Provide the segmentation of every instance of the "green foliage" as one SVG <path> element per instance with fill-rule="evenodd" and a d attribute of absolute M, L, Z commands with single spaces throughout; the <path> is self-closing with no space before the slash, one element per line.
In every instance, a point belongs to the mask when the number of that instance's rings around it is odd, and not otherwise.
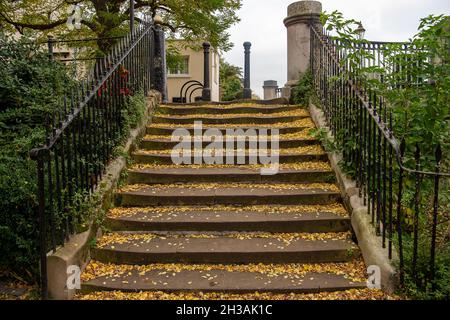
<path fill-rule="evenodd" d="M 0 268 L 14 270 L 18 277 L 31 282 L 35 280 L 38 273 L 39 258 L 37 220 L 36 210 L 37 206 L 37 197 L 36 164 L 29 157 L 29 151 L 45 142 L 47 123 L 62 106 L 64 97 L 75 83 L 68 75 L 64 66 L 56 62 L 51 62 L 45 52 L 41 52 L 26 40 L 13 41 L 0 34 L 0 69 L 2 73 L 0 80 L 0 157 Z M 71 206 L 64 215 L 70 214 L 80 218 L 80 230 L 85 230 L 91 222 L 100 223 L 102 215 L 98 195 L 88 197 L 85 193 L 77 192 Z M 122 119 L 124 126 L 121 137 L 112 138 L 112 143 L 117 145 L 128 137 L 130 129 L 142 123 L 147 105 L 145 96 L 142 90 L 138 90 L 134 96 L 128 96 L 122 112 Z M 64 216 L 55 216 L 55 225 L 62 223 Z"/>
<path fill-rule="evenodd" d="M 410 235 L 406 235 L 404 250 L 405 254 L 404 258 L 405 268 L 405 291 L 408 295 L 417 299 L 427 300 L 434 299 L 440 300 L 445 299 L 450 299 L 450 246 L 446 242 L 438 241 L 435 265 L 436 280 L 433 282 L 428 281 L 431 272 L 430 263 L 430 247 L 431 239 L 429 234 L 425 233 L 419 238 L 418 247 L 418 255 L 417 260 L 418 264 L 415 272 L 412 267 L 413 263 L 413 240 Z M 445 237 L 442 233 L 444 232 L 448 235 L 448 228 L 444 228 L 440 224 L 438 233 Z M 426 221 L 420 222 L 422 228 L 426 228 Z"/>
<path fill-rule="evenodd" d="M 408 146 L 407 154 L 413 157 L 415 144 L 419 145 L 424 157 L 422 161 L 427 169 L 434 169 L 434 156 L 436 147 L 439 143 L 443 148 L 444 156 L 444 167 L 449 169 L 450 151 L 450 124 L 448 120 L 449 110 L 450 74 L 450 65 L 448 59 L 448 42 L 450 38 L 450 17 L 442 16 L 430 16 L 421 20 L 418 33 L 408 44 L 417 48 L 427 48 L 423 50 L 414 50 L 404 53 L 399 51 L 399 47 L 393 46 L 388 51 L 386 70 L 394 65 L 400 66 L 398 71 L 389 74 L 383 70 L 386 78 L 384 82 L 376 81 L 371 85 L 386 97 L 395 115 L 395 132 L 398 139 L 405 138 Z M 399 86 L 394 90 L 389 90 L 389 86 L 395 85 Z"/>
<path fill-rule="evenodd" d="M 63 95 L 69 90 L 73 82 L 67 75 L 63 66 L 54 62 L 50 62 L 46 54 L 37 52 L 35 46 L 25 43 L 29 40 L 13 41 L 0 34 L 0 69 L 2 73 L 0 80 L 0 199 L 1 206 L 0 217 L 0 266 L 7 266 L 30 281 L 36 271 L 37 248 L 36 246 L 37 232 L 36 228 L 37 218 L 34 210 L 37 204 L 36 193 L 36 170 L 35 163 L 29 159 L 28 152 L 34 147 L 43 143 L 46 135 L 46 123 L 53 113 L 60 108 Z"/>
<path fill-rule="evenodd" d="M 312 76 L 310 72 L 309 71 L 307 72 L 301 76 L 297 84 L 293 89 L 292 96 L 293 103 L 301 106 L 306 107 L 309 105 L 309 100 L 313 92 Z"/>
<path fill-rule="evenodd" d="M 133 96 L 128 96 L 123 109 L 122 110 L 122 116 L 124 120 L 124 130 L 123 128 L 124 135 L 124 139 L 128 138 L 128 134 L 131 128 L 135 128 L 139 125 L 144 118 L 146 112 L 147 104 L 147 100 L 143 90 L 139 90 Z"/>
<path fill-rule="evenodd" d="M 179 68 L 184 62 L 184 58 L 179 52 L 178 48 L 174 47 L 176 46 L 169 45 L 166 51 L 166 59 L 167 69 L 170 70 L 175 70 Z"/>
<path fill-rule="evenodd" d="M 220 59 L 220 83 L 221 97 L 221 101 L 231 101 L 241 99 L 243 96 L 243 89 L 242 68 L 232 65 L 228 63 L 222 59 Z"/>
<path fill-rule="evenodd" d="M 231 50 L 232 46 L 229 40 L 230 36 L 227 31 L 231 26 L 240 21 L 236 13 L 241 8 L 242 4 L 242 0 L 186 0 L 182 1 L 176 0 L 167 0 L 161 1 L 155 0 L 156 12 L 161 15 L 166 25 L 170 26 L 171 30 L 176 30 L 176 36 L 191 42 L 201 42 L 206 39 L 211 43 L 213 47 L 225 51 Z"/>
<path fill-rule="evenodd" d="M 314 138 L 320 141 L 326 151 L 331 153 L 336 151 L 338 150 L 338 146 L 337 146 L 335 141 L 330 138 L 328 134 L 328 131 L 322 128 L 320 129 L 316 128 L 310 130 L 309 135 Z"/>
<path fill-rule="evenodd" d="M 82 0 L 78 1 L 56 0 L 52 1 L 32 0 L 22 1 L 0 1 L 0 24 L 4 25 L 10 32 L 34 30 L 37 36 L 44 38 L 50 32 L 55 35 L 63 36 L 67 38 L 104 37 L 123 36 L 129 31 L 129 0 Z M 171 37 L 180 37 L 192 42 L 202 42 L 207 39 L 214 47 L 226 51 L 232 47 L 227 30 L 240 20 L 235 12 L 241 8 L 241 0 L 154 0 L 152 1 L 137 1 L 135 5 L 136 12 L 146 12 L 153 16 L 160 15 L 163 20 L 162 26 L 171 32 Z M 72 4 L 79 4 L 82 14 L 81 29 L 69 30 L 66 24 L 71 13 L 70 9 Z M 102 52 L 106 52 L 113 42 L 109 40 L 96 43 Z"/>
<path fill-rule="evenodd" d="M 371 50 L 355 49 L 355 44 L 360 46 L 369 42 L 359 38 L 357 32 L 357 21 L 344 19 L 341 13 L 335 11 L 330 14 L 323 14 L 322 19 L 326 28 L 346 51 L 347 55 L 342 57 L 341 63 L 350 67 L 337 78 L 329 81 L 346 81 L 350 79 L 358 79 L 357 86 L 377 96 L 385 98 L 385 105 L 393 114 L 393 129 L 395 137 L 399 140 L 405 139 L 406 143 L 405 165 L 410 168 L 415 168 L 414 153 L 417 145 L 421 149 L 421 170 L 434 171 L 436 163 L 435 152 L 437 145 L 441 145 L 443 152 L 441 171 L 448 172 L 450 168 L 450 135 L 449 116 L 450 66 L 448 58 L 448 47 L 450 36 L 450 20 L 448 16 L 431 16 L 421 19 L 417 34 L 406 43 L 387 45 L 383 52 L 384 58 L 382 64 L 377 65 L 377 58 Z M 442 179 L 440 185 L 436 247 L 436 281 L 430 282 L 430 246 L 432 242 L 430 233 L 433 219 L 434 178 L 425 177 L 420 184 L 421 188 L 418 223 L 418 245 L 417 268 L 413 270 L 415 199 L 415 175 L 406 173 L 403 185 L 402 211 L 404 216 L 402 223 L 405 265 L 406 293 L 415 298 L 425 298 L 448 299 L 450 278 L 449 266 L 450 256 L 450 245 L 448 236 L 450 228 L 448 217 L 450 198 L 449 191 L 450 179 Z M 346 132 L 338 131 L 336 140 L 340 141 L 340 149 L 353 150 L 357 147 L 356 141 L 345 140 Z M 398 185 L 398 166 L 394 165 L 394 190 Z M 354 171 L 354 163 L 341 163 L 343 167 L 350 172 Z M 403 46 L 414 49 L 404 51 Z"/>
<path fill-rule="evenodd" d="M 341 60 L 341 64 L 350 66 L 349 71 L 342 74 L 343 80 L 357 78 L 365 89 L 384 97 L 394 116 L 394 129 L 397 139 L 405 138 L 408 147 L 407 157 L 412 158 L 414 153 L 415 145 L 419 144 L 423 154 L 429 155 L 426 162 L 431 163 L 437 144 L 441 144 L 444 149 L 444 155 L 450 155 L 450 124 L 448 120 L 449 111 L 450 67 L 448 60 L 448 43 L 450 36 L 450 20 L 448 16 L 431 16 L 421 19 L 418 33 L 406 43 L 388 45 L 384 52 L 384 61 L 382 65 L 374 66 L 377 57 L 372 51 L 363 49 L 353 50 L 355 44 L 363 45 L 369 42 L 364 39 L 359 39 L 356 31 L 357 25 L 355 20 L 345 20 L 340 12 L 336 11 L 330 14 L 323 14 L 322 19 L 326 24 L 326 29 L 336 34 L 333 38 L 339 40 L 341 46 L 347 49 L 347 56 Z M 415 50 L 402 51 L 404 45 Z M 368 61 L 365 66 L 361 65 L 363 61 Z"/>

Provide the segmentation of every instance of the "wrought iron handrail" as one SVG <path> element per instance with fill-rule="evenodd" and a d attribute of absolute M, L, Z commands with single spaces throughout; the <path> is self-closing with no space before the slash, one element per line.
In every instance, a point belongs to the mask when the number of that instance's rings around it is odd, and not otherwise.
<path fill-rule="evenodd" d="M 142 90 L 146 95 L 152 86 L 155 67 L 154 63 L 155 31 L 152 21 L 148 19 L 135 27 L 133 31 L 119 41 L 104 58 L 99 59 L 85 81 L 75 88 L 69 98 L 65 98 L 63 105 L 56 113 L 49 124 L 49 133 L 43 146 L 30 151 L 30 157 L 37 162 L 39 237 L 40 263 L 40 286 L 42 297 L 47 299 L 47 255 L 49 251 L 55 251 L 59 245 L 64 245 L 71 235 L 75 234 L 83 218 L 77 210 L 77 196 L 81 196 L 86 200 L 97 188 L 106 166 L 112 158 L 113 150 L 122 140 L 126 125 L 124 116 L 126 97 Z"/>
<path fill-rule="evenodd" d="M 443 173 L 440 169 L 442 157 L 441 147 L 437 145 L 435 157 L 435 172 L 421 170 L 420 149 L 416 146 L 415 162 L 417 166 L 413 169 L 406 167 L 404 160 L 406 148 L 405 138 L 401 142 L 394 136 L 392 111 L 388 108 L 386 100 L 363 88 L 357 78 L 348 78 L 342 81 L 341 77 L 349 66 L 342 64 L 340 58 L 346 56 L 332 39 L 310 24 L 311 47 L 310 60 L 314 88 L 320 100 L 327 122 L 334 137 L 342 143 L 353 140 L 356 145 L 351 148 L 343 147 L 343 157 L 346 163 L 351 163 L 354 167 L 359 195 L 368 207 L 368 213 L 372 215 L 372 221 L 378 234 L 382 236 L 382 245 L 385 249 L 387 239 L 389 259 L 393 259 L 394 218 L 398 240 L 399 270 L 400 282 L 404 284 L 405 260 L 403 246 L 403 211 L 402 204 L 405 173 L 411 174 L 415 180 L 415 201 L 413 228 L 413 259 L 411 267 L 414 274 L 417 270 L 419 231 L 420 197 L 423 178 L 429 177 L 434 180 L 430 254 L 430 273 L 427 280 L 433 281 L 435 277 L 435 260 L 439 206 L 440 178 L 450 178 L 450 173 Z M 394 199 L 393 162 L 394 157 L 398 166 L 397 198 Z M 393 203 L 395 199 L 397 204 L 395 219 Z M 339 79 L 330 85 L 329 78 Z M 406 43 L 401 43 L 402 49 L 407 50 Z M 375 45 L 388 43 L 374 42 Z"/>

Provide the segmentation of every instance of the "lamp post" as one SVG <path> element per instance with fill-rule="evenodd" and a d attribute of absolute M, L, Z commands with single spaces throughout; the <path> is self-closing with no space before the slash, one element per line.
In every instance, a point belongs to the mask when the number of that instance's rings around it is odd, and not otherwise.
<path fill-rule="evenodd" d="M 355 31 L 355 32 L 358 36 L 359 41 L 360 40 L 363 40 L 365 35 L 366 29 L 363 27 L 362 22 L 358 22 L 358 27 Z"/>
<path fill-rule="evenodd" d="M 361 42 L 364 38 L 366 30 L 363 26 L 361 20 L 359 23 L 358 21 L 358 26 L 355 32 L 357 34 L 358 38 L 359 41 Z M 364 67 L 364 63 L 362 51 L 362 45 L 363 44 L 359 43 L 360 49 L 359 47 L 360 59 L 360 68 L 362 68 Z"/>

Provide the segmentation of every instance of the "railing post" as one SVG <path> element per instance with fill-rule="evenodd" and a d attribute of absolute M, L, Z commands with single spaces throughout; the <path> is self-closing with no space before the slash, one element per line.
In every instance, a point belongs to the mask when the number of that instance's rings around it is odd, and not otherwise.
<path fill-rule="evenodd" d="M 47 229 L 45 215 L 45 184 L 44 161 L 44 157 L 43 153 L 35 149 L 30 152 L 30 158 L 36 162 L 37 166 L 38 200 L 38 215 L 37 219 L 38 223 L 38 234 L 40 261 L 40 278 L 39 281 L 41 299 L 48 300 L 47 267 L 47 252 L 46 233 Z"/>
<path fill-rule="evenodd" d="M 243 45 L 245 49 L 245 54 L 244 75 L 244 87 L 243 98 L 246 99 L 251 99 L 252 97 L 252 91 L 250 87 L 250 55 L 251 43 L 246 41 Z"/>
<path fill-rule="evenodd" d="M 403 186 L 404 171 L 403 167 L 403 163 L 406 147 L 406 143 L 404 138 L 401 143 L 400 150 L 399 167 L 400 165 L 399 172 L 398 185 L 397 208 L 397 219 L 396 223 L 398 240 L 399 262 L 399 273 L 400 285 L 403 286 L 404 284 L 404 257 L 403 248 L 402 225 L 403 221 L 402 208 Z"/>
<path fill-rule="evenodd" d="M 130 30 L 132 38 L 134 37 L 134 21 L 135 17 L 134 4 L 134 0 L 130 0 Z"/>
<path fill-rule="evenodd" d="M 210 47 L 211 47 L 210 43 L 206 42 L 204 44 L 203 42 L 204 58 L 204 87 L 202 93 L 202 100 L 205 101 L 211 101 L 210 77 L 210 58 L 209 60 L 210 52 Z"/>
<path fill-rule="evenodd" d="M 163 102 L 167 102 L 167 86 L 166 63 L 165 40 L 164 32 L 160 25 L 156 23 L 154 29 L 154 55 L 153 60 L 154 72 L 153 83 L 152 85 L 153 89 L 158 91 L 161 93 Z"/>
<path fill-rule="evenodd" d="M 54 59 L 54 55 L 53 40 L 53 36 L 49 35 L 48 38 L 47 45 L 48 43 L 48 52 L 49 60 L 53 61 Z"/>
<path fill-rule="evenodd" d="M 438 220 L 439 198 L 439 186 L 440 176 L 439 176 L 442 157 L 442 150 L 440 145 L 438 145 L 435 155 L 436 163 L 434 183 L 433 211 L 433 221 L 431 235 L 430 265 L 430 278 L 432 282 L 432 290 L 434 291 L 436 287 L 436 283 L 434 282 L 435 278 L 435 268 L 436 250 L 437 228 Z"/>

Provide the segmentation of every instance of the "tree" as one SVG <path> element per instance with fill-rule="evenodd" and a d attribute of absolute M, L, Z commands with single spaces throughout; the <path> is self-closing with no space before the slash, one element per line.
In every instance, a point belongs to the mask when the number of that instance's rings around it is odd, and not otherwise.
<path fill-rule="evenodd" d="M 50 32 L 68 37 L 93 36 L 100 38 L 124 35 L 128 29 L 130 12 L 129 7 L 129 0 L 24 0 L 20 1 L 0 0 L 0 27 L 23 33 L 28 29 L 38 31 L 39 35 L 45 35 Z M 192 42 L 196 41 L 201 42 L 207 39 L 216 48 L 226 51 L 232 47 L 227 31 L 229 27 L 239 21 L 236 12 L 241 6 L 241 0 L 135 0 L 136 18 L 139 22 L 139 13 L 146 13 L 154 17 L 159 14 L 163 20 L 162 25 L 169 30 L 171 36 L 178 36 Z M 67 20 L 74 14 L 73 5 L 78 5 L 82 14 L 80 21 L 81 26 L 80 30 L 75 29 L 71 31 L 67 27 Z M 112 41 L 99 41 L 98 46 L 103 51 L 107 51 L 112 44 Z"/>
<path fill-rule="evenodd" d="M 232 65 L 228 63 L 221 58 L 220 61 L 220 81 L 221 101 L 230 101 L 242 98 L 243 93 L 243 89 L 242 68 Z"/>

